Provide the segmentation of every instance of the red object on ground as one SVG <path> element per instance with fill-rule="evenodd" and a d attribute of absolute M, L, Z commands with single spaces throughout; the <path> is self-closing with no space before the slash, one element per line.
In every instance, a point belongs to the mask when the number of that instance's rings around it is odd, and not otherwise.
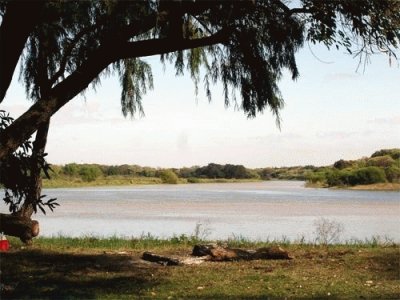
<path fill-rule="evenodd" d="M 9 250 L 10 244 L 9 246 L 9 242 L 4 235 L 1 235 L 0 240 L 0 251 L 1 251 L 5 252 Z"/>

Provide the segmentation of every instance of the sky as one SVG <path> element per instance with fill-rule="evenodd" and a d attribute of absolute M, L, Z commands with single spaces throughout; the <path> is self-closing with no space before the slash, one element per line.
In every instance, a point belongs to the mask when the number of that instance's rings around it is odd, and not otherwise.
<path fill-rule="evenodd" d="M 47 148 L 49 162 L 55 164 L 79 163 L 120 164 L 132 164 L 155 167 L 177 167 L 203 165 L 213 162 L 223 164 L 241 164 L 249 168 L 306 165 L 329 165 L 340 159 L 355 159 L 370 155 L 379 149 L 400 147 L 400 69 L 396 61 L 390 65 L 387 55 L 374 55 L 365 70 L 358 68 L 358 60 L 342 51 L 333 50 L 329 51 L 322 46 L 306 46 L 296 55 L 301 77 L 295 81 L 291 80 L 290 74 L 286 71 L 279 84 L 285 103 L 281 112 L 282 122 L 280 130 L 275 123 L 275 118 L 269 110 L 249 120 L 244 113 L 233 106 L 225 108 L 221 86 L 216 85 L 212 90 L 213 99 L 210 104 L 201 88 L 196 98 L 190 76 L 176 77 L 172 66 L 167 66 L 165 72 L 157 57 L 147 59 L 153 66 L 154 88 L 143 97 L 145 117 L 126 118 L 122 116 L 120 104 L 120 85 L 117 77 L 104 78 L 101 85 L 70 101 L 52 117 Z M 22 85 L 18 80 L 18 67 L 10 88 L 0 108 L 9 112 L 15 119 L 33 104 L 27 99 Z"/>

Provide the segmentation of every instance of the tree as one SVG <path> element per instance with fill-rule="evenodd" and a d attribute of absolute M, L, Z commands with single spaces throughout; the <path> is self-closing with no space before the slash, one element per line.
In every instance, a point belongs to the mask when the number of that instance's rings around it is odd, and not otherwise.
<path fill-rule="evenodd" d="M 45 214 L 45 207 L 52 210 L 59 204 L 55 202 L 56 198 L 44 202 L 45 195 L 41 195 L 41 178 L 40 174 L 43 170 L 45 177 L 49 177 L 48 173 L 50 168 L 44 158 L 46 154 L 38 152 L 34 155 L 37 140 L 33 143 L 28 140 L 23 143 L 14 153 L 2 161 L 0 176 L 0 182 L 3 186 L 5 190 L 4 200 L 12 215 L 0 214 L 0 230 L 7 234 L 17 236 L 25 243 L 29 243 L 33 237 L 37 236 L 39 232 L 39 226 L 38 222 L 30 219 L 31 215 L 39 209 Z M 0 110 L 0 131 L 7 127 L 13 120 L 8 114 Z"/>
<path fill-rule="evenodd" d="M 141 100 L 144 92 L 152 87 L 150 67 L 141 57 L 161 54 L 161 60 L 173 62 L 179 75 L 188 67 L 197 88 L 200 79 L 200 69 L 204 69 L 205 89 L 210 97 L 210 83 L 221 81 L 224 87 L 225 102 L 236 101 L 234 91 L 238 90 L 242 99 L 241 107 L 250 118 L 268 107 L 279 117 L 279 109 L 284 105 L 277 84 L 284 68 L 290 69 L 294 80 L 299 75 L 294 54 L 306 41 L 344 48 L 351 53 L 361 58 L 374 52 L 385 52 L 393 57 L 399 41 L 400 12 L 398 0 L 342 0 L 334 1 L 302 0 L 299 7 L 291 8 L 281 0 L 217 1 L 103 1 L 51 1 L 38 4 L 41 18 L 28 24 L 19 23 L 20 31 L 28 31 L 30 36 L 39 28 L 47 28 L 51 34 L 48 38 L 56 42 L 57 48 L 49 54 L 54 63 L 48 70 L 51 87 L 47 95 L 42 95 L 32 107 L 9 127 L 0 134 L 0 159 L 11 153 L 63 106 L 92 83 L 98 83 L 101 76 L 114 70 L 120 75 L 123 92 L 121 99 L 124 115 L 142 111 Z M 3 41 L 13 29 L 7 20 L 15 20 L 25 16 L 24 1 L 3 1 L 0 10 L 3 20 L 0 32 Z M 22 56 L 22 49 L 15 47 L 11 53 L 18 56 Z M 33 92 L 38 86 L 35 82 L 29 82 L 28 89 Z M 0 47 L 9 48 L 9 42 L 4 42 Z M 15 68 L 9 68 L 8 75 Z M 27 36 L 21 33 L 18 38 Z"/>
<path fill-rule="evenodd" d="M 112 0 L 92 1 L 32 1 L 0 0 L 0 14 L 2 21 L 0 28 L 0 102 L 4 98 L 18 60 L 22 57 L 22 77 L 28 96 L 34 103 L 25 113 L 0 133 L 0 172 L 6 159 L 36 131 L 39 145 L 32 156 L 43 154 L 50 119 L 58 110 L 90 85 L 96 85 L 104 74 L 116 73 L 120 78 L 122 90 L 121 97 L 122 111 L 124 115 L 143 113 L 142 98 L 148 89 L 153 88 L 151 67 L 143 57 L 160 55 L 161 62 L 174 64 L 177 75 L 181 75 L 187 69 L 194 82 L 196 91 L 201 80 L 208 96 L 211 100 L 211 84 L 218 82 L 223 83 L 225 104 L 236 103 L 250 118 L 268 108 L 275 114 L 279 125 L 279 111 L 284 105 L 278 86 L 283 69 L 288 69 L 295 80 L 299 75 L 295 58 L 296 52 L 307 42 L 345 49 L 362 61 L 372 53 L 381 52 L 393 57 L 399 44 L 400 4 L 395 0 L 340 0 L 332 1 L 306 0 L 289 2 L 283 0 L 165 1 L 161 0 L 127 1 Z M 236 94 L 242 99 L 237 103 Z"/>
<path fill-rule="evenodd" d="M 177 184 L 179 180 L 178 176 L 171 170 L 162 170 L 160 173 L 160 177 L 163 183 L 170 184 Z"/>

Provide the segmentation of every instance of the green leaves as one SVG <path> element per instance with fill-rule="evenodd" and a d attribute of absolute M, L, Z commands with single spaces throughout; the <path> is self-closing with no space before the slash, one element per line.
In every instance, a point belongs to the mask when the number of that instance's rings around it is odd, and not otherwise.
<path fill-rule="evenodd" d="M 146 93 L 148 89 L 153 89 L 153 77 L 150 65 L 143 61 L 137 58 L 130 59 L 125 59 L 115 65 L 115 67 L 118 71 L 120 77 L 120 81 L 122 89 L 121 98 L 121 105 L 123 114 L 126 118 L 127 114 L 134 116 L 137 111 L 140 115 L 144 115 L 142 103 L 142 96 Z"/>
<path fill-rule="evenodd" d="M 35 178 L 35 174 L 34 170 L 39 169 L 49 178 L 50 165 L 46 162 L 45 158 L 46 154 L 40 155 L 32 155 L 32 144 L 30 140 L 27 140 L 11 155 L 0 161 L 0 184 L 4 187 L 5 191 L 4 202 L 8 205 L 10 213 L 16 213 L 24 202 L 27 201 L 32 204 L 34 212 L 36 213 L 38 208 L 45 214 L 45 209 L 47 206 L 52 212 L 54 208 L 59 205 L 55 198 L 45 201 L 46 194 L 41 196 L 37 199 L 32 198 L 35 193 L 32 189 L 36 186 L 32 183 Z M 9 116 L 9 114 L 2 110 L 0 110 L 0 132 L 3 130 L 13 122 L 13 118 Z"/>

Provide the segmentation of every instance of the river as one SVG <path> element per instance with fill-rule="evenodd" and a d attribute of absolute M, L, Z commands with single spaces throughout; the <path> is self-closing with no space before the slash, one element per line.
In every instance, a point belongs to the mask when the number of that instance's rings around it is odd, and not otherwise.
<path fill-rule="evenodd" d="M 40 220 L 41 236 L 52 236 L 56 235 L 77 236 L 91 235 L 103 237 L 115 235 L 121 237 L 135 237 L 149 233 L 154 236 L 165 238 L 182 234 L 190 235 L 194 233 L 196 224 L 200 224 L 200 234 L 209 239 L 225 239 L 241 236 L 255 240 L 282 239 L 298 240 L 303 237 L 308 241 L 315 239 L 315 222 L 321 218 L 335 221 L 343 225 L 344 230 L 341 236 L 342 241 L 353 239 L 365 239 L 374 236 L 386 237 L 400 242 L 400 192 L 394 192 L 304 188 L 304 182 L 288 181 L 267 181 L 250 183 L 197 184 L 173 185 L 154 185 L 111 187 L 47 189 L 43 193 L 51 197 L 57 197 L 61 206 L 57 208 L 54 213 L 49 212 L 46 216 L 39 214 L 34 218 Z M 6 208 L 1 203 L 0 210 L 4 212 Z"/>

